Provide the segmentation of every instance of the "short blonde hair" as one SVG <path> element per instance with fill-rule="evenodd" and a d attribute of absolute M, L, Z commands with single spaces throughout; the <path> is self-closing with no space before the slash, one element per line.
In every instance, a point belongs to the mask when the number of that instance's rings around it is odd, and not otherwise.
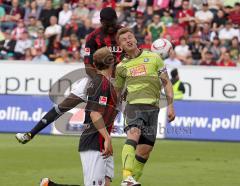
<path fill-rule="evenodd" d="M 93 54 L 93 60 L 94 64 L 98 70 L 102 70 L 106 69 L 112 64 L 114 64 L 114 61 L 110 59 L 113 59 L 113 55 L 109 49 L 108 47 L 103 47 L 99 49 Z"/>
<path fill-rule="evenodd" d="M 134 33 L 130 28 L 126 27 L 123 28 L 119 29 L 116 35 L 116 40 L 118 44 L 119 42 L 119 37 L 124 34 L 128 32 L 132 33 L 133 35 Z"/>

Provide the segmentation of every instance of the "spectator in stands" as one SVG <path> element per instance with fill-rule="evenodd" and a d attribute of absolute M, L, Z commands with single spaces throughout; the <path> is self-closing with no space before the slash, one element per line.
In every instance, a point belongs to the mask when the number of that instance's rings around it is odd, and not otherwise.
<path fill-rule="evenodd" d="M 60 56 L 55 59 L 55 62 L 60 62 L 60 63 L 64 62 L 67 63 L 71 61 L 69 57 L 68 53 L 66 49 L 62 49 L 60 53 Z"/>
<path fill-rule="evenodd" d="M 169 6 L 170 0 L 163 0 L 165 1 L 161 0 L 153 0 L 153 10 L 155 14 L 161 14 L 162 12 L 162 10 L 167 9 Z"/>
<path fill-rule="evenodd" d="M 147 27 L 149 36 L 150 34 L 152 38 L 152 41 L 154 41 L 159 38 L 163 36 L 164 35 L 166 31 L 166 27 L 164 25 L 161 21 L 160 16 L 158 14 L 154 14 L 153 17 L 152 21 Z"/>
<path fill-rule="evenodd" d="M 16 44 L 16 40 L 13 39 L 11 35 L 11 30 L 6 30 L 4 33 L 4 40 L 0 42 L 0 58 L 3 59 L 7 59 L 9 55 L 10 56 L 13 56 L 14 52 L 14 49 Z"/>
<path fill-rule="evenodd" d="M 83 23 L 84 23 L 84 25 L 80 27 L 77 33 L 78 34 L 78 38 L 82 41 L 84 40 L 86 36 L 94 30 L 92 27 L 92 25 L 91 20 L 87 19 L 85 19 Z"/>
<path fill-rule="evenodd" d="M 33 16 L 32 15 L 29 19 L 29 25 L 27 26 L 27 30 L 29 34 L 32 39 L 36 39 L 38 35 L 38 31 L 41 30 L 43 30 L 44 29 L 42 23 L 41 25 L 41 21 L 37 21 L 37 19 Z"/>
<path fill-rule="evenodd" d="M 234 37 L 231 41 L 231 46 L 230 44 L 229 50 L 231 58 L 235 63 L 240 62 L 240 44 L 237 37 Z"/>
<path fill-rule="evenodd" d="M 186 31 L 189 38 L 191 38 L 191 36 L 198 34 L 200 30 L 199 29 L 198 25 L 194 19 L 192 20 L 191 20 L 186 28 Z"/>
<path fill-rule="evenodd" d="M 46 2 L 46 0 L 36 0 L 37 4 L 37 6 L 41 7 L 45 7 L 44 6 Z"/>
<path fill-rule="evenodd" d="M 139 48 L 146 50 L 150 50 L 149 51 L 151 50 L 152 40 L 151 36 L 150 35 L 146 35 L 144 39 L 144 42 L 143 43 L 139 45 Z"/>
<path fill-rule="evenodd" d="M 233 62 L 231 58 L 230 53 L 231 52 L 227 51 L 223 53 L 220 59 L 220 61 L 218 65 L 219 66 L 229 67 L 233 67 L 236 66 L 236 63 Z"/>
<path fill-rule="evenodd" d="M 16 45 L 14 51 L 14 53 L 15 59 L 19 60 L 23 59 L 23 58 L 25 55 L 25 50 L 28 49 L 32 47 L 32 42 L 30 38 L 29 40 L 29 35 L 27 31 L 24 31 L 19 40 L 17 40 Z"/>
<path fill-rule="evenodd" d="M 0 7 L 0 22 L 4 21 L 5 13 L 6 15 L 5 9 L 1 6 Z M 0 4 L 1 5 L 1 2 Z"/>
<path fill-rule="evenodd" d="M 0 29 L 0 43 L 5 40 L 5 38 L 4 34 Z"/>
<path fill-rule="evenodd" d="M 145 37 L 147 34 L 147 30 L 145 26 L 145 22 L 143 14 L 139 13 L 138 12 L 136 19 L 136 24 L 132 29 L 134 33 L 139 45 L 143 44 L 144 42 Z"/>
<path fill-rule="evenodd" d="M 213 53 L 209 50 L 210 51 L 206 51 L 203 55 L 203 59 L 200 64 L 200 65 L 207 66 L 216 66 L 217 65 L 216 61 L 214 61 L 213 57 Z"/>
<path fill-rule="evenodd" d="M 223 7 L 223 4 L 224 0 L 207 0 L 209 6 L 209 10 L 213 12 L 214 15 L 216 15 L 217 11 Z"/>
<path fill-rule="evenodd" d="M 47 45 L 46 41 L 44 37 L 44 33 L 43 29 L 39 29 L 37 34 L 37 38 L 35 39 L 33 43 L 33 47 L 32 50 L 37 51 L 35 50 L 41 49 L 41 50 L 44 54 L 46 51 L 46 45 Z"/>
<path fill-rule="evenodd" d="M 74 53 L 72 52 L 79 51 L 80 51 L 81 46 L 77 37 L 76 34 L 72 34 L 70 37 L 69 41 L 69 45 L 66 47 L 69 54 L 71 55 Z"/>
<path fill-rule="evenodd" d="M 146 12 L 147 6 L 147 0 L 138 0 L 137 6 L 136 9 L 137 14 L 140 13 L 140 14 L 144 14 L 145 10 Z M 166 1 L 168 0 L 164 0 Z"/>
<path fill-rule="evenodd" d="M 132 8 L 130 12 L 130 16 L 126 16 L 124 22 L 122 24 L 123 26 L 128 27 L 132 29 L 136 24 L 136 18 L 137 14 L 135 8 Z"/>
<path fill-rule="evenodd" d="M 7 30 L 8 29 L 12 30 L 17 24 L 18 21 L 23 18 L 24 12 L 20 6 L 19 5 L 19 1 L 17 0 L 12 0 L 11 2 L 11 6 L 7 7 L 6 8 L 6 13 L 4 17 L 2 17 L 1 23 L 1 27 L 3 31 Z"/>
<path fill-rule="evenodd" d="M 46 53 L 47 55 L 51 61 L 55 61 L 56 58 L 59 57 L 60 52 L 62 48 L 61 44 L 58 39 L 56 35 L 50 38 L 49 39 L 49 44 L 47 45 L 47 49 Z"/>
<path fill-rule="evenodd" d="M 202 5 L 202 9 L 196 12 L 195 17 L 196 20 L 199 25 L 200 23 L 200 26 L 204 24 L 205 23 L 211 23 L 212 20 L 214 16 L 212 12 L 210 11 L 208 7 L 208 3 L 203 3 Z"/>
<path fill-rule="evenodd" d="M 124 10 L 123 12 L 123 8 L 118 4 L 116 4 L 116 9 L 115 10 L 118 17 L 117 23 L 120 24 L 124 21 L 126 16 Z"/>
<path fill-rule="evenodd" d="M 209 50 L 211 51 L 213 55 L 213 59 L 214 61 L 218 61 L 221 55 L 221 49 L 220 51 L 221 46 L 219 38 L 216 36 L 213 38 L 213 42 L 212 42 L 210 47 L 208 48 L 210 49 L 206 48 L 205 49 L 206 51 Z"/>
<path fill-rule="evenodd" d="M 178 59 L 176 58 L 176 54 L 174 50 L 173 49 L 170 53 L 168 58 L 164 60 L 164 65 L 165 63 L 166 67 L 172 68 L 172 67 L 176 68 L 180 66 L 182 66 L 182 62 Z"/>
<path fill-rule="evenodd" d="M 172 26 L 173 24 L 173 17 L 171 17 L 170 10 L 169 9 L 165 9 L 163 12 L 163 16 L 161 18 L 161 22 L 163 22 L 166 27 Z"/>
<path fill-rule="evenodd" d="M 33 57 L 32 61 L 37 62 L 48 62 L 49 61 L 48 57 L 44 54 L 43 53 L 41 49 L 42 48 L 38 48 L 36 51 L 36 53 L 35 57 Z"/>
<path fill-rule="evenodd" d="M 60 40 L 61 34 L 61 26 L 57 24 L 57 17 L 55 16 L 51 16 L 50 19 L 50 26 L 47 27 L 45 31 L 45 34 L 44 34 L 46 38 L 49 38 L 53 36 L 57 35 L 59 40 Z"/>
<path fill-rule="evenodd" d="M 29 24 L 30 20 L 31 17 L 35 17 L 36 19 L 40 19 L 39 18 L 41 11 L 41 7 L 38 6 L 36 1 L 34 0 L 30 3 L 30 7 L 25 7 L 24 23 L 27 25 Z"/>
<path fill-rule="evenodd" d="M 240 41 L 240 36 L 239 29 L 237 29 L 233 28 L 232 24 L 229 20 L 226 24 L 226 26 L 219 31 L 219 39 L 227 42 L 231 41 L 233 37 L 237 37 Z"/>
<path fill-rule="evenodd" d="M 217 12 L 217 13 L 213 19 L 213 26 L 212 26 L 214 31 L 218 31 L 217 32 L 222 29 L 225 25 L 227 21 L 227 19 L 225 15 L 225 12 L 221 9 L 220 8 Z"/>
<path fill-rule="evenodd" d="M 69 9 L 69 5 L 68 3 L 64 3 L 62 9 L 62 11 L 60 11 L 58 20 L 58 24 L 62 26 L 65 26 L 70 20 L 72 15 L 72 11 Z"/>
<path fill-rule="evenodd" d="M 81 58 L 80 51 L 74 51 L 72 54 L 72 58 L 71 56 L 70 62 L 78 63 L 84 60 Z"/>
<path fill-rule="evenodd" d="M 183 36 L 184 36 L 185 32 L 185 31 L 177 22 L 177 20 L 175 20 L 173 25 L 172 26 L 166 27 L 166 31 L 164 35 L 165 38 L 170 36 L 171 37 L 171 41 L 174 45 L 178 45 L 179 43 L 180 38 Z"/>
<path fill-rule="evenodd" d="M 189 4 L 189 0 L 183 0 L 182 3 L 182 10 L 181 10 L 177 13 L 177 17 L 176 18 L 178 19 L 180 26 L 181 26 L 185 29 L 189 24 L 190 21 L 196 18 L 194 18 L 194 13 L 192 9 L 190 8 Z"/>
<path fill-rule="evenodd" d="M 107 0 L 103 2 L 103 4 L 102 8 L 111 7 L 114 9 L 116 8 L 116 1 L 114 0 Z"/>
<path fill-rule="evenodd" d="M 62 5 L 66 2 L 69 2 L 69 0 L 68 1 L 64 0 L 53 0 L 52 3 L 52 7 L 56 12 L 58 15 L 59 13 L 62 9 Z M 71 0 L 70 0 L 71 6 L 72 4 Z"/>
<path fill-rule="evenodd" d="M 224 5 L 225 7 L 229 6 L 230 7 L 234 7 L 235 4 L 239 2 L 239 0 L 224 0 Z"/>
<path fill-rule="evenodd" d="M 96 28 L 100 26 L 100 12 L 102 8 L 102 3 L 99 1 L 97 1 L 93 4 L 95 4 L 96 8 L 92 10 L 91 11 L 89 15 L 90 18 L 92 23 L 93 28 Z"/>
<path fill-rule="evenodd" d="M 62 33 L 62 37 L 65 38 L 70 36 L 70 35 L 75 33 L 76 34 L 80 34 L 79 28 L 79 24 L 77 22 L 77 17 L 74 15 L 72 15 L 70 21 L 61 29 L 63 30 Z"/>
<path fill-rule="evenodd" d="M 233 24 L 240 25 L 240 2 L 236 2 L 234 8 L 234 9 L 231 13 L 230 11 L 229 18 L 230 20 Z"/>
<path fill-rule="evenodd" d="M 211 29 L 211 25 L 208 23 L 204 23 L 202 26 L 201 30 L 200 28 L 201 43 L 207 46 L 210 46 L 211 42 L 216 35 L 216 32 L 212 32 Z"/>
<path fill-rule="evenodd" d="M 126 14 L 130 14 L 129 13 L 133 7 L 135 8 L 137 1 L 138 0 L 120 0 L 119 3 L 124 9 L 124 12 L 126 12 Z"/>
<path fill-rule="evenodd" d="M 40 15 L 40 19 L 45 29 L 46 28 L 50 25 L 50 23 L 49 18 L 53 16 L 56 16 L 57 14 L 57 13 L 52 7 L 52 2 L 51 0 L 47 0 L 45 4 L 45 6 L 43 10 L 42 10 Z"/>
<path fill-rule="evenodd" d="M 88 18 L 89 14 L 89 10 L 85 5 L 85 1 L 83 0 L 79 0 L 78 5 L 73 11 L 73 14 L 76 19 L 78 23 L 83 23 L 85 19 L 86 20 Z"/>
<path fill-rule="evenodd" d="M 203 2 L 205 3 L 208 1 L 204 0 L 206 1 L 200 0 L 190 0 L 190 5 L 193 9 L 193 10 L 197 11 L 201 10 Z"/>
<path fill-rule="evenodd" d="M 17 27 L 13 29 L 12 33 L 11 33 L 13 38 L 16 40 L 20 39 L 22 36 L 23 32 L 27 31 L 26 30 L 24 23 L 22 19 L 20 19 L 19 21 L 18 19 Z"/>
<path fill-rule="evenodd" d="M 26 49 L 25 52 L 24 61 L 32 61 L 33 57 L 31 51 L 31 49 Z"/>
<path fill-rule="evenodd" d="M 180 40 L 180 45 L 176 46 L 174 50 L 175 50 L 177 58 L 182 61 L 183 64 L 187 64 L 188 58 L 190 56 L 191 52 L 189 49 L 189 46 L 187 45 L 187 41 L 185 37 L 181 37 Z"/>
<path fill-rule="evenodd" d="M 199 35 L 195 35 L 194 37 L 193 35 L 193 43 L 190 43 L 189 46 L 190 52 L 191 50 L 191 55 L 193 60 L 193 64 L 195 65 L 199 65 L 201 61 L 203 49 L 204 49 L 204 45 L 201 42 L 200 37 Z"/>

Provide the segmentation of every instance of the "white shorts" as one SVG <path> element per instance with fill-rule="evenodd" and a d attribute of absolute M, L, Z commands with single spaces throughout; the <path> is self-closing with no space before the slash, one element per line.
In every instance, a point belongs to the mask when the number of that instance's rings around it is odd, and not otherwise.
<path fill-rule="evenodd" d="M 75 83 L 73 85 L 73 89 L 72 87 L 71 93 L 84 100 L 85 101 L 87 101 L 87 92 L 88 84 L 91 80 L 92 79 L 88 76 L 85 77 L 79 80 Z"/>
<path fill-rule="evenodd" d="M 111 180 L 114 176 L 114 164 L 113 157 L 111 156 L 106 159 L 103 159 L 103 155 L 102 157 L 101 152 L 98 151 L 88 150 L 90 151 L 86 151 L 80 152 L 80 156 L 82 164 L 83 169 L 84 181 L 84 186 L 104 186 L 105 184 L 105 177 L 109 177 Z"/>

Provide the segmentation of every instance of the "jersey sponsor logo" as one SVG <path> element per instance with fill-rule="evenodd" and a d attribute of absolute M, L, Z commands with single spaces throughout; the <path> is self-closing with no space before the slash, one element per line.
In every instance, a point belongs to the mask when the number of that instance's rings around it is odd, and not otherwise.
<path fill-rule="evenodd" d="M 140 65 L 136 67 L 130 69 L 130 73 L 132 77 L 141 76 L 146 75 L 146 70 L 145 65 Z"/>
<path fill-rule="evenodd" d="M 110 46 L 107 48 L 111 51 L 109 52 L 116 53 L 121 53 L 124 51 L 119 47 L 121 46 Z"/>
<path fill-rule="evenodd" d="M 85 56 L 89 56 L 90 54 L 90 48 L 85 48 L 84 51 L 85 52 Z"/>
<path fill-rule="evenodd" d="M 107 103 L 107 97 L 103 96 L 100 96 L 99 100 L 99 104 L 102 105 L 106 105 Z"/>
<path fill-rule="evenodd" d="M 149 62 L 149 58 L 144 58 L 144 62 Z"/>

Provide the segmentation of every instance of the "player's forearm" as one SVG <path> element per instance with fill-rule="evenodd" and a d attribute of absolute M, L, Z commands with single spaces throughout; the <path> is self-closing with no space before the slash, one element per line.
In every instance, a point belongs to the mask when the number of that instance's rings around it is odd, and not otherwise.
<path fill-rule="evenodd" d="M 164 88 L 165 93 L 168 105 L 170 106 L 173 105 L 173 99 L 174 95 L 173 91 L 172 84 L 168 76 L 166 69 L 165 68 L 162 72 L 158 72 L 160 73 L 159 76 L 160 79 Z"/>
<path fill-rule="evenodd" d="M 173 104 L 173 99 L 174 95 L 171 81 L 167 81 L 166 85 L 164 86 L 164 90 L 165 92 L 168 105 L 168 106 L 172 106 Z"/>
<path fill-rule="evenodd" d="M 93 111 L 93 112 L 90 113 L 90 116 L 94 125 L 98 131 L 102 136 L 105 140 L 110 138 L 110 136 L 106 128 L 105 123 L 103 119 L 101 114 L 98 112 Z"/>

